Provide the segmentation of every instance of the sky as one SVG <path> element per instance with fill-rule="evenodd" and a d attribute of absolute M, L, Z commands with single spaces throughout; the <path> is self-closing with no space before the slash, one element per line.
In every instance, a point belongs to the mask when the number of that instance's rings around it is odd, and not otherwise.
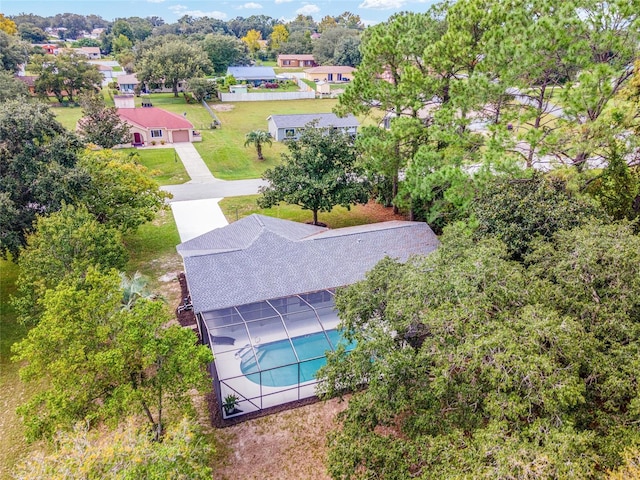
<path fill-rule="evenodd" d="M 327 15 L 335 16 L 347 11 L 358 14 L 366 26 L 385 21 L 394 13 L 402 11 L 424 12 L 437 0 L 250 0 L 120 0 L 0 0 L 0 12 L 8 16 L 23 13 L 31 13 L 46 17 L 62 13 L 74 13 L 83 15 L 96 14 L 111 22 L 117 18 L 136 16 L 142 17 L 155 16 L 163 18 L 166 23 L 173 23 L 185 14 L 195 17 L 207 16 L 227 21 L 239 16 L 247 18 L 252 15 L 264 15 L 287 21 L 292 20 L 298 14 L 311 15 L 317 22 Z"/>

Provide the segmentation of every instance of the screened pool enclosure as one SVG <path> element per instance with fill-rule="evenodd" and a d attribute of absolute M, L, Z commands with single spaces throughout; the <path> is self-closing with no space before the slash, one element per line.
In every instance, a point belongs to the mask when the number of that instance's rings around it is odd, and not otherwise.
<path fill-rule="evenodd" d="M 314 396 L 317 381 L 315 375 L 318 369 L 326 363 L 326 352 L 335 350 L 341 342 L 349 352 L 354 346 L 345 343 L 337 329 L 339 321 L 334 302 L 334 289 L 327 289 L 304 294 L 300 294 L 200 313 L 200 329 L 203 341 L 211 347 L 215 358 L 212 368 L 215 392 L 222 405 L 229 396 L 237 397 L 235 408 L 223 408 L 223 418 L 240 415 Z"/>

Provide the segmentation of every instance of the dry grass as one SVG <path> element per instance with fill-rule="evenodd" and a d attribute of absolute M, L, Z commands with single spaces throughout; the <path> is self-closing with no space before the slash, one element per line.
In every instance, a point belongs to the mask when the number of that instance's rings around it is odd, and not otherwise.
<path fill-rule="evenodd" d="M 330 478 L 326 472 L 326 443 L 327 433 L 336 427 L 335 420 L 337 413 L 345 409 L 348 402 L 335 399 L 278 413 L 215 431 L 217 453 L 214 462 L 214 478 L 221 480 L 243 479 L 248 480 L 276 479 L 285 480 L 322 480 Z"/>

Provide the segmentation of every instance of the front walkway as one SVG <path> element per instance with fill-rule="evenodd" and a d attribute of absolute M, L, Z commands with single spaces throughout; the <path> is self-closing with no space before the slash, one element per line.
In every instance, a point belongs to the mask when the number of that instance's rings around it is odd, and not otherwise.
<path fill-rule="evenodd" d="M 191 179 L 189 182 L 179 185 L 168 185 L 160 188 L 173 194 L 173 198 L 169 201 L 180 237 L 183 242 L 203 234 L 213 229 L 228 225 L 228 221 L 217 203 L 225 197 L 257 194 L 260 186 L 267 184 L 262 179 L 250 180 L 228 181 L 217 179 L 213 176 L 192 143 L 178 143 L 172 144 Z"/>

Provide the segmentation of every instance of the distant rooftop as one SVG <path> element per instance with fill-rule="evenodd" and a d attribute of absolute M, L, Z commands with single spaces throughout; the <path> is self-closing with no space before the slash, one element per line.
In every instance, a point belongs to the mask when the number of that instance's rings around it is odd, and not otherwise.
<path fill-rule="evenodd" d="M 272 67 L 254 66 L 232 66 L 228 67 L 227 74 L 233 76 L 237 80 L 260 80 L 275 79 L 276 75 L 274 70 Z"/>
<path fill-rule="evenodd" d="M 271 115 L 267 120 L 271 119 L 278 128 L 298 128 L 303 127 L 313 120 L 317 121 L 317 127 L 321 128 L 330 127 L 348 127 L 357 126 L 360 124 L 354 115 L 348 115 L 344 117 L 339 117 L 333 113 L 317 113 L 313 114 L 302 114 L 280 115 Z"/>

